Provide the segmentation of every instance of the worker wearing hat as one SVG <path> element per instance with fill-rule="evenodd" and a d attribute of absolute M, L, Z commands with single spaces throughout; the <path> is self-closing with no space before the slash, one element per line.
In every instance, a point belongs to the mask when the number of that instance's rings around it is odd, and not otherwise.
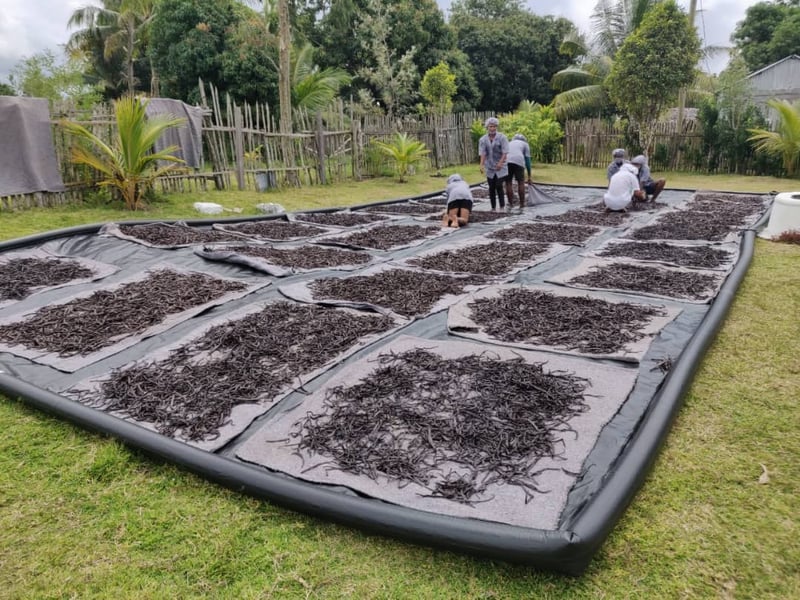
<path fill-rule="evenodd" d="M 638 168 L 638 178 L 640 183 L 640 187 L 634 195 L 634 201 L 647 201 L 649 195 L 649 200 L 654 202 L 664 188 L 666 181 L 665 179 L 653 180 L 647 162 L 647 158 L 643 155 L 639 155 L 630 160 L 632 164 Z"/>
<path fill-rule="evenodd" d="M 480 171 L 486 175 L 489 188 L 489 195 L 492 210 L 495 210 L 498 199 L 501 210 L 505 207 L 505 198 L 504 187 L 506 178 L 508 174 L 507 160 L 509 149 L 509 141 L 505 135 L 497 131 L 499 122 L 497 118 L 491 117 L 484 122 L 488 132 L 479 139 L 478 150 L 480 158 Z"/>
<path fill-rule="evenodd" d="M 607 179 L 610 181 L 613 175 L 619 171 L 621 166 L 625 163 L 625 149 L 621 148 L 613 149 L 612 156 L 612 162 L 608 165 L 607 172 Z"/>
<path fill-rule="evenodd" d="M 470 187 L 460 174 L 453 174 L 448 178 L 445 192 L 447 205 L 445 213 L 443 216 L 442 226 L 458 228 L 467 225 L 473 206 L 473 199 Z"/>

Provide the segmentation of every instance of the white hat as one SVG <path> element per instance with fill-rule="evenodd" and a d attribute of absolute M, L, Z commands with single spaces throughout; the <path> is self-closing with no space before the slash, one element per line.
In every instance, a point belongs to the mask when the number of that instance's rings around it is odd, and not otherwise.
<path fill-rule="evenodd" d="M 645 156 L 643 155 L 637 155 L 637 156 L 632 159 L 631 158 L 631 163 L 641 165 L 645 165 L 647 164 L 647 160 Z"/>
<path fill-rule="evenodd" d="M 522 134 L 520 133 L 518 133 L 514 135 L 512 139 L 515 140 L 519 140 L 527 142 L 527 141 L 526 137 Z"/>
<path fill-rule="evenodd" d="M 613 158 L 624 157 L 625 155 L 625 149 L 623 148 L 618 148 L 613 150 L 612 155 Z"/>
<path fill-rule="evenodd" d="M 457 181 L 462 181 L 463 179 L 461 175 L 459 174 L 453 174 L 448 177 L 447 182 L 449 184 L 453 183 Z"/>
<path fill-rule="evenodd" d="M 493 117 L 489 117 L 485 122 L 485 126 L 487 127 L 490 125 L 499 125 L 499 121 L 497 118 Z"/>

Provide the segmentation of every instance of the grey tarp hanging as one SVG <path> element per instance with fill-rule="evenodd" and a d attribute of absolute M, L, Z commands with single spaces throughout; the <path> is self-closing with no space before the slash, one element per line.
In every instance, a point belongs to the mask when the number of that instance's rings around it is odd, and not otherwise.
<path fill-rule="evenodd" d="M 48 101 L 42 98 L 0 96 L 0 196 L 38 192 L 59 192 L 65 189 L 59 168 L 52 133 Z"/>
<path fill-rule="evenodd" d="M 147 116 L 164 115 L 173 115 L 174 117 L 186 119 L 185 123 L 178 127 L 171 128 L 162 133 L 154 146 L 154 151 L 160 151 L 172 145 L 176 145 L 179 149 L 174 154 L 185 161 L 186 166 L 193 168 L 201 168 L 203 164 L 202 139 L 202 109 L 188 105 L 179 100 L 163 98 L 153 98 L 148 101 L 146 112 Z"/>

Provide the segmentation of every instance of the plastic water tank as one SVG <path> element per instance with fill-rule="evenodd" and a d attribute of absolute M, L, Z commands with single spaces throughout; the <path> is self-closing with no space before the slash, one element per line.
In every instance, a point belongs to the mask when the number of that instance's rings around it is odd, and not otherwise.
<path fill-rule="evenodd" d="M 767 227 L 758 236 L 769 239 L 778 237 L 783 233 L 791 230 L 800 231 L 800 192 L 787 192 L 778 194 L 774 199 Z"/>

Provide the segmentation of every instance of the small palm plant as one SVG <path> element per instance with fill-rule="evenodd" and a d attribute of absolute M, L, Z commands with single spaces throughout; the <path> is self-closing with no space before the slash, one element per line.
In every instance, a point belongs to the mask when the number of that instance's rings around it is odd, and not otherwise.
<path fill-rule="evenodd" d="M 763 129 L 747 129 L 751 135 L 747 140 L 753 142 L 756 152 L 762 153 L 772 156 L 776 156 L 781 158 L 788 177 L 794 177 L 800 167 L 800 102 L 793 104 L 785 100 L 772 99 L 766 103 L 777 112 L 779 119 L 776 132 Z"/>
<path fill-rule="evenodd" d="M 430 152 L 423 143 L 405 133 L 396 133 L 390 142 L 386 142 L 375 140 L 373 143 L 382 153 L 393 161 L 395 174 L 398 178 L 398 182 L 404 182 L 406 177 L 410 172 L 411 168 L 421 162 Z"/>
<path fill-rule="evenodd" d="M 184 120 L 167 115 L 147 117 L 145 111 L 147 103 L 131 96 L 126 96 L 114 102 L 117 131 L 111 143 L 106 143 L 82 125 L 69 121 L 61 121 L 64 128 L 76 136 L 81 143 L 72 147 L 71 158 L 73 163 L 86 165 L 100 173 L 103 178 L 98 182 L 99 186 L 117 190 L 124 200 L 127 209 L 134 211 L 140 208 L 143 195 L 156 178 L 172 171 L 183 161 L 172 154 L 179 147 L 171 146 L 157 152 L 151 152 L 153 146 L 165 129 L 183 124 Z M 157 161 L 166 161 L 171 164 L 159 167 Z"/>

